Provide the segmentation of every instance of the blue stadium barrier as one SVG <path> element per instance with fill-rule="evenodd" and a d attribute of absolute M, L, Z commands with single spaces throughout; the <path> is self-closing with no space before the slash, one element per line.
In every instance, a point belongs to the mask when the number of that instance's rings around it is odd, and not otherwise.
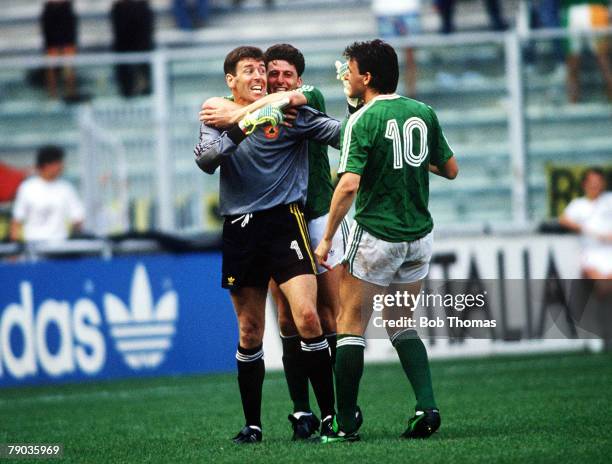
<path fill-rule="evenodd" d="M 228 292 L 220 288 L 221 256 L 219 252 L 172 255 L 168 254 L 121 257 L 110 259 L 95 258 L 47 261 L 35 263 L 0 263 L 0 387 L 75 382 L 136 377 L 221 372 L 233 369 L 235 365 L 234 354 L 237 341 L 236 321 Z"/>

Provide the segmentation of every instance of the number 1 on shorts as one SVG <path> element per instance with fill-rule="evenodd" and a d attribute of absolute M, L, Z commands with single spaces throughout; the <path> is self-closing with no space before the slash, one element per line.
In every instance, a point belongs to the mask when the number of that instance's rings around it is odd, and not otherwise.
<path fill-rule="evenodd" d="M 294 250 L 295 250 L 299 260 L 303 260 L 303 255 L 299 246 L 297 240 L 293 240 L 290 245 L 290 248 Z"/>

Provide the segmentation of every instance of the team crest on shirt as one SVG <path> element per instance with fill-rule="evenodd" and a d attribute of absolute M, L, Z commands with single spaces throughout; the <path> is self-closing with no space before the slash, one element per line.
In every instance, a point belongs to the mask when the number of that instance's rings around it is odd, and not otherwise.
<path fill-rule="evenodd" d="M 227 278 L 227 282 L 229 286 L 233 286 L 234 284 L 236 279 L 232 276 L 230 276 Z"/>
<path fill-rule="evenodd" d="M 280 127 L 278 126 L 266 126 L 263 130 L 265 138 L 270 139 L 274 139 L 278 138 L 280 131 Z"/>

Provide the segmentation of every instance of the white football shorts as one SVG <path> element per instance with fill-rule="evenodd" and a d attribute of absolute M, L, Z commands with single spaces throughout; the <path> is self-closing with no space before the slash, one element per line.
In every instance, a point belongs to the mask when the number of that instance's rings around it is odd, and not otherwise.
<path fill-rule="evenodd" d="M 345 252 L 345 245 L 348 238 L 349 226 L 345 218 L 341 224 L 333 238 L 332 242 L 332 246 L 329 253 L 327 262 L 332 268 L 341 263 Z M 314 251 L 320 242 L 322 238 L 329 214 L 325 214 L 308 222 L 308 227 L 312 250 Z M 317 275 L 322 274 L 328 270 L 317 263 Z"/>
<path fill-rule="evenodd" d="M 354 221 L 349 237 L 343 262 L 347 263 L 349 273 L 364 281 L 385 287 L 393 283 L 409 283 L 416 282 L 425 278 L 428 272 L 433 248 L 433 232 L 417 240 L 408 242 L 388 242 L 373 236 Z"/>

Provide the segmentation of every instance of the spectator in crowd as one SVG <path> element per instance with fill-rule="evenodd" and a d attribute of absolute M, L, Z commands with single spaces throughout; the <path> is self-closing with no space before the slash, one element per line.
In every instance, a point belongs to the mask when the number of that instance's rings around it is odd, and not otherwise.
<path fill-rule="evenodd" d="M 608 0 L 562 0 L 562 16 L 563 22 L 571 34 L 568 41 L 567 74 L 567 88 L 569 102 L 576 103 L 580 98 L 579 72 L 581 62 L 580 55 L 586 44 L 595 55 L 604 80 L 608 99 L 612 102 L 612 73 L 609 56 L 608 38 L 601 36 L 581 36 L 580 34 L 607 28 L 610 24 Z"/>
<path fill-rule="evenodd" d="M 561 0 L 528 0 L 529 10 L 529 24 L 530 28 L 537 29 L 541 28 L 546 29 L 552 29 L 559 28 L 561 24 L 560 4 Z M 561 39 L 552 39 L 553 55 L 556 64 L 555 75 L 565 75 L 565 53 Z M 533 66 L 536 58 L 535 54 L 536 42 L 531 41 L 528 45 L 526 52 L 526 61 L 528 66 Z"/>
<path fill-rule="evenodd" d="M 30 171 L 23 169 L 17 169 L 4 163 L 0 162 L 0 203 L 12 201 L 15 197 L 18 188 L 21 183 L 28 175 Z"/>
<path fill-rule="evenodd" d="M 153 49 L 154 14 L 147 0 L 115 0 L 111 10 L 111 18 L 114 40 L 112 49 L 116 52 L 145 52 Z M 120 64 L 116 66 L 115 70 L 120 92 L 125 97 L 147 94 L 151 94 L 151 72 L 149 63 L 139 63 L 135 64 Z"/>
<path fill-rule="evenodd" d="M 64 165 L 63 161 L 64 153 L 62 149 L 56 146 L 45 146 L 38 151 L 36 163 L 37 175 L 29 178 L 20 185 L 17 194 L 13 207 L 13 219 L 11 225 L 10 236 L 12 240 L 17 241 L 22 239 L 27 242 L 49 240 L 64 240 L 68 238 L 71 232 L 80 230 L 85 215 L 84 208 L 74 188 L 67 181 L 60 179 Z"/>
<path fill-rule="evenodd" d="M 209 17 L 209 9 L 208 0 L 173 0 L 173 12 L 177 26 L 181 29 L 186 30 L 192 30 L 195 28 L 204 26 Z"/>
<path fill-rule="evenodd" d="M 73 5 L 71 0 L 47 0 L 44 5 L 41 17 L 41 24 L 44 41 L 45 50 L 48 56 L 71 56 L 76 53 L 77 45 L 77 18 L 73 9 Z M 73 68 L 64 65 L 63 71 L 65 88 L 65 99 L 69 101 L 78 100 L 76 84 L 76 75 Z M 51 67 L 46 70 L 46 78 L 49 95 L 53 98 L 58 97 L 56 69 Z"/>
<path fill-rule="evenodd" d="M 612 192 L 606 192 L 606 180 L 604 171 L 598 168 L 591 168 L 586 170 L 583 176 L 582 186 L 584 193 L 584 197 L 577 198 L 571 201 L 558 221 L 565 227 L 580 234 L 582 243 L 581 260 L 581 267 L 582 277 L 591 281 L 594 287 L 588 287 L 592 297 L 590 300 L 594 306 L 587 309 L 594 324 L 594 332 L 602 337 L 604 350 L 612 350 L 611 314 L 612 294 Z"/>
<path fill-rule="evenodd" d="M 454 16 L 455 0 L 436 0 L 436 5 L 442 18 L 442 27 L 441 32 L 446 34 L 454 32 Z M 507 25 L 502 15 L 500 5 L 498 0 L 484 0 L 485 5 L 491 24 L 493 30 L 500 31 L 507 29 Z"/>
<path fill-rule="evenodd" d="M 411 35 L 418 35 L 421 31 L 421 0 L 374 0 L 372 3 L 372 9 L 377 19 L 379 34 L 382 38 L 388 39 L 398 37 L 405 37 Z M 410 98 L 414 98 L 416 94 L 416 90 L 417 70 L 414 50 L 411 46 L 404 48 L 405 55 L 404 57 L 405 63 L 405 92 Z"/>
<path fill-rule="evenodd" d="M 581 262 L 583 277 L 590 279 L 612 279 L 612 192 L 606 192 L 606 179 L 603 170 L 596 168 L 590 168 L 585 172 L 582 182 L 584 196 L 571 201 L 559 219 L 561 225 L 582 235 L 583 246 Z"/>

